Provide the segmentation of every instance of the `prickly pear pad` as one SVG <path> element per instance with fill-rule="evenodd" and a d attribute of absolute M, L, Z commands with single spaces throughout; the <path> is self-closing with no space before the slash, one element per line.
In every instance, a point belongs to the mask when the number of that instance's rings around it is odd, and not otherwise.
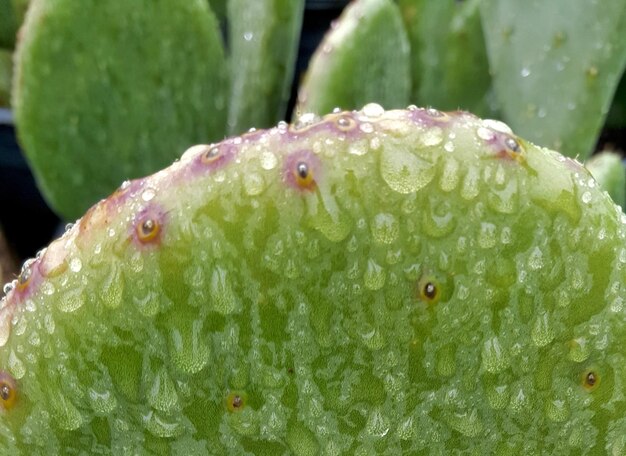
<path fill-rule="evenodd" d="M 146 178 L 124 183 L 117 192 L 95 206 L 38 257 L 25 265 L 19 278 L 8 287 L 0 314 L 0 453 L 5 454 L 298 454 L 448 454 L 459 451 L 475 454 L 590 454 L 623 452 L 626 442 L 624 383 L 626 372 L 624 268 L 626 264 L 624 216 L 579 163 L 517 138 L 505 125 L 460 112 L 450 113 L 414 108 L 384 112 L 379 105 L 367 105 L 362 111 L 337 113 L 225 140 L 218 144 L 191 147 L 173 166 Z"/>

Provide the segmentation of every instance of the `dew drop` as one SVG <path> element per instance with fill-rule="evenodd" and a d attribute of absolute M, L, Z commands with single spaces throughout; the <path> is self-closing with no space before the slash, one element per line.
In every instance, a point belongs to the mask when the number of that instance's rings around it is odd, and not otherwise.
<path fill-rule="evenodd" d="M 436 170 L 432 164 L 413 154 L 407 149 L 403 148 L 397 147 L 386 147 L 381 154 L 381 159 L 380 166 L 382 177 L 390 188 L 395 191 L 404 194 L 416 192 L 428 184 L 433 178 Z"/>
<path fill-rule="evenodd" d="M 543 313 L 536 318 L 531 331 L 531 337 L 535 345 L 539 347 L 543 347 L 549 344 L 555 338 L 555 334 L 550 321 L 548 313 Z"/>
<path fill-rule="evenodd" d="M 501 372 L 509 367 L 510 363 L 509 357 L 502 347 L 498 338 L 494 336 L 486 341 L 483 346 L 481 357 L 482 357 L 482 365 L 485 370 L 493 374 L 496 374 Z"/>
<path fill-rule="evenodd" d="M 227 315 L 236 312 L 239 307 L 237 298 L 230 283 L 230 279 L 226 270 L 219 266 L 216 266 L 211 277 L 210 288 L 212 305 L 212 309 L 223 315 Z"/>
<path fill-rule="evenodd" d="M 439 127 L 429 127 L 423 134 L 420 139 L 423 145 L 427 147 L 436 146 L 440 144 L 443 140 L 443 130 Z"/>
<path fill-rule="evenodd" d="M 101 416 L 106 416 L 113 412 L 117 406 L 117 401 L 114 395 L 110 391 L 106 391 L 100 392 L 93 389 L 89 389 L 88 394 L 90 404 L 92 408 L 96 415 Z"/>
<path fill-rule="evenodd" d="M 546 415 L 551 421 L 556 422 L 562 422 L 568 419 L 570 415 L 570 410 L 568 404 L 565 400 L 555 399 L 547 402 L 545 409 Z"/>
<path fill-rule="evenodd" d="M 143 191 L 141 197 L 143 201 L 147 202 L 153 199 L 156 195 L 156 191 L 152 188 L 147 188 L 147 189 Z"/>
<path fill-rule="evenodd" d="M 376 241 L 382 244 L 391 244 L 397 239 L 400 229 L 397 219 L 391 213 L 380 213 L 375 216 L 371 227 L 372 235 Z"/>
<path fill-rule="evenodd" d="M 260 156 L 260 160 L 262 168 L 266 170 L 271 170 L 275 168 L 277 164 L 277 159 L 276 155 L 269 151 L 264 151 Z"/>
<path fill-rule="evenodd" d="M 487 141 L 493 140 L 495 137 L 495 133 L 490 129 L 481 126 L 477 129 L 476 133 L 479 138 L 484 140 Z"/>
<path fill-rule="evenodd" d="M 364 274 L 364 285 L 367 289 L 372 290 L 379 290 L 384 286 L 386 278 L 386 274 L 384 268 L 377 264 L 373 259 L 368 259 L 366 270 Z"/>
<path fill-rule="evenodd" d="M 150 406 L 155 409 L 167 413 L 177 409 L 179 405 L 179 400 L 177 392 L 173 382 L 165 368 L 161 368 L 152 381 L 152 383 L 147 392 L 147 401 Z"/>
<path fill-rule="evenodd" d="M 371 436 L 381 438 L 386 436 L 389 431 L 390 427 L 390 423 L 388 418 L 384 416 L 382 412 L 379 408 L 375 408 L 370 414 L 367 421 L 365 429 L 367 433 Z"/>
<path fill-rule="evenodd" d="M 528 259 L 528 267 L 533 270 L 538 270 L 542 268 L 544 264 L 543 258 L 543 254 L 540 248 L 536 246 L 531 253 Z"/>
<path fill-rule="evenodd" d="M 587 340 L 582 337 L 577 338 L 573 339 L 569 342 L 569 348 L 568 357 L 571 361 L 579 363 L 587 360 L 590 355 L 590 348 Z"/>
<path fill-rule="evenodd" d="M 592 195 L 590 192 L 586 191 L 582 194 L 581 198 L 582 202 L 586 204 L 590 203 L 592 199 Z"/>
<path fill-rule="evenodd" d="M 243 37 L 245 41 L 251 41 L 253 38 L 253 33 L 248 31 L 243 34 Z"/>
<path fill-rule="evenodd" d="M 8 366 L 14 378 L 17 380 L 21 379 L 26 373 L 26 369 L 23 362 L 19 359 L 14 350 L 11 350 L 8 361 Z"/>
<path fill-rule="evenodd" d="M 496 244 L 496 227 L 493 223 L 483 222 L 481 224 L 480 231 L 478 237 L 478 243 L 481 248 L 486 249 L 493 248 Z"/>
<path fill-rule="evenodd" d="M 454 429 L 467 437 L 476 437 L 483 431 L 483 424 L 476 409 L 474 409 L 469 413 L 466 412 L 462 413 L 454 413 L 448 420 L 448 424 Z"/>
<path fill-rule="evenodd" d="M 80 271 L 82 267 L 82 261 L 78 258 L 72 258 L 70 262 L 70 269 L 71 271 L 76 273 L 80 272 Z"/>
<path fill-rule="evenodd" d="M 529 76 L 531 73 L 530 69 L 526 67 L 523 67 L 520 72 L 521 77 L 525 78 Z"/>
<path fill-rule="evenodd" d="M 244 178 L 244 186 L 246 193 L 250 196 L 255 196 L 260 194 L 264 191 L 265 187 L 265 182 L 263 177 L 260 174 L 252 172 L 254 173 L 247 174 Z"/>
<path fill-rule="evenodd" d="M 380 105 L 376 103 L 368 103 L 363 107 L 362 111 L 364 115 L 374 118 L 379 117 L 384 114 L 384 108 Z"/>
<path fill-rule="evenodd" d="M 459 165 L 458 161 L 453 158 L 448 158 L 444 163 L 443 170 L 440 178 L 439 185 L 442 191 L 449 192 L 453 190 L 457 187 L 459 180 Z"/>
<path fill-rule="evenodd" d="M 368 122 L 364 122 L 360 124 L 359 128 L 363 133 L 367 133 L 368 134 L 373 132 L 374 130 L 374 128 L 372 124 Z"/>

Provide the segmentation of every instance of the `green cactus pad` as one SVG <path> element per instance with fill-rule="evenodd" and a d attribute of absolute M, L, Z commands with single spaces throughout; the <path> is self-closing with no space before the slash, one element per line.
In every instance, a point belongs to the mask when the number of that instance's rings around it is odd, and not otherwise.
<path fill-rule="evenodd" d="M 397 108 L 405 106 L 409 103 L 411 84 L 409 42 L 398 6 L 390 0 L 357 0 L 347 6 L 340 17 L 326 36 L 312 57 L 306 74 L 298 93 L 296 112 L 301 114 L 309 112 L 320 114 L 330 111 L 337 107 L 344 109 L 355 109 L 369 102 L 374 101 L 388 108 Z"/>
<path fill-rule="evenodd" d="M 427 1 L 421 0 L 399 0 L 399 4 L 411 43 L 412 89 L 411 102 L 436 106 L 442 109 L 465 109 L 479 114 L 494 113 L 488 103 L 488 97 L 491 87 L 491 79 L 481 23 L 479 5 L 481 0 L 473 0 L 461 2 L 453 0 Z"/>
<path fill-rule="evenodd" d="M 505 119 L 520 134 L 536 142 L 558 150 L 569 156 L 585 159 L 591 155 L 622 73 L 626 68 L 626 3 L 622 0 L 607 0 L 602 2 L 582 0 L 566 0 L 522 2 L 515 0 L 486 0 L 480 3 L 488 52 L 497 97 Z"/>
<path fill-rule="evenodd" d="M 162 168 L 177 158 L 177 152 L 195 143 L 223 139 L 226 123 L 224 91 L 226 71 L 219 29 L 206 1 L 188 0 L 115 0 L 109 1 L 33 0 L 18 49 L 13 101 L 19 138 L 43 193 L 56 211 L 67 219 L 75 219 L 96 201 L 112 192 L 121 179 L 138 177 Z"/>
<path fill-rule="evenodd" d="M 305 0 L 231 0 L 228 2 L 229 60 L 231 94 L 229 103 L 228 130 L 231 134 L 241 134 L 253 125 L 259 128 L 266 128 L 285 118 L 285 112 L 290 93 L 297 54 Z"/>
<path fill-rule="evenodd" d="M 537 454 L 581 455 L 620 454 L 625 445 L 626 311 L 626 218 L 578 162 L 519 139 L 502 123 L 480 119 L 468 113 L 413 108 L 386 112 L 372 103 L 357 112 L 342 112 L 258 131 L 210 145 L 193 146 L 172 166 L 149 177 L 124 183 L 113 195 L 94 206 L 59 239 L 24 267 L 18 279 L 7 287 L 0 314 L 0 453 L 15 455 L 84 454 L 262 455 Z"/>

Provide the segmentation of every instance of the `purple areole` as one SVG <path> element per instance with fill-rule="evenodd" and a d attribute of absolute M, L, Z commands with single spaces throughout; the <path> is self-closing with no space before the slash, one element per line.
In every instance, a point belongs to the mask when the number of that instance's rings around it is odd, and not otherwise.
<path fill-rule="evenodd" d="M 145 248 L 159 245 L 162 237 L 164 227 L 166 223 L 166 212 L 158 205 L 153 203 L 142 208 L 135 216 L 131 225 L 131 231 L 130 236 L 134 243 L 141 248 Z"/>
<path fill-rule="evenodd" d="M 321 167 L 321 163 L 318 157 L 308 149 L 293 152 L 285 158 L 283 172 L 283 180 L 290 186 L 295 189 L 300 190 L 313 191 L 316 187 L 320 177 Z"/>

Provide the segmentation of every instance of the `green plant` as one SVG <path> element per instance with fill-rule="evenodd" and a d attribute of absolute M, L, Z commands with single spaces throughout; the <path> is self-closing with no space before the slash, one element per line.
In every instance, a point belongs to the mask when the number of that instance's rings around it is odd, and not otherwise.
<path fill-rule="evenodd" d="M 201 68 L 227 67 L 227 81 L 213 97 L 225 100 L 212 120 L 223 127 L 162 172 L 125 183 L 109 197 L 94 206 L 61 237 L 24 266 L 18 278 L 6 286 L 0 317 L 0 450 L 8 454 L 100 453 L 105 454 L 444 454 L 455 452 L 482 454 L 621 454 L 626 447 L 624 405 L 624 281 L 626 217 L 601 188 L 623 203 L 624 170 L 617 155 L 606 155 L 587 164 L 604 187 L 577 161 L 518 138 L 503 122 L 479 119 L 468 113 L 416 108 L 386 111 L 372 99 L 390 108 L 416 103 L 467 109 L 505 120 L 571 155 L 587 158 L 613 99 L 610 123 L 623 126 L 623 90 L 613 96 L 626 60 L 626 45 L 619 35 L 625 24 L 626 7 L 614 1 L 602 12 L 579 1 L 558 4 L 567 20 L 549 22 L 537 3 L 524 12 L 512 1 L 358 0 L 349 7 L 319 47 L 301 87 L 294 122 L 224 140 L 223 136 L 273 124 L 286 117 L 285 106 L 303 4 L 277 1 L 256 2 L 210 1 L 228 30 L 225 47 L 210 45 L 217 57 Z M 50 8 L 66 26 L 76 20 L 68 0 L 34 0 L 18 55 L 14 98 L 20 136 L 36 138 L 43 123 L 23 123 L 21 109 L 54 113 L 42 92 L 29 100 L 23 75 L 33 74 L 32 87 L 40 90 L 42 60 L 54 65 L 54 36 L 36 27 L 39 8 Z M 163 2 L 171 14 L 143 9 L 136 13 L 152 25 L 193 6 L 198 21 L 212 17 L 205 1 Z M 51 179 L 72 217 L 80 210 L 66 180 Z M 560 81 L 560 66 L 575 46 L 581 48 Z M 86 135 L 116 135 L 103 121 Z M 107 163 L 131 167 L 108 149 Z M 126 49 L 109 40 L 106 49 L 113 56 Z M 105 112 L 113 93 L 99 104 L 104 119 L 116 111 Z M 217 37 L 217 21 L 208 20 L 207 34 Z M 601 25 L 588 31 L 584 24 L 602 15 Z M 111 167 L 106 174 L 118 180 L 129 176 Z M 132 131 L 115 139 L 135 145 Z M 42 58 L 28 39 L 41 40 Z M 85 152 L 74 146 L 61 160 Z M 130 124 L 145 132 L 138 113 Z M 51 159 L 31 161 L 43 171 Z M 511 23 L 514 14 L 532 15 L 519 22 Z M 336 105 L 343 109 L 319 119 Z M 548 115 L 561 102 L 566 109 Z M 284 12 L 287 26 L 275 19 Z M 128 8 L 111 0 L 110 8 Z"/>
<path fill-rule="evenodd" d="M 31 19 L 26 22 L 18 48 L 13 100 L 20 140 L 49 203 L 67 220 L 75 219 L 92 204 L 112 191 L 119 181 L 155 171 L 178 157 L 175 152 L 197 142 L 217 141 L 252 127 L 266 128 L 287 117 L 286 106 L 293 74 L 304 1 L 266 0 L 250 3 L 239 0 L 215 1 L 150 2 L 151 8 L 117 0 L 105 7 L 93 0 L 74 10 L 70 0 L 33 0 Z M 335 107 L 354 110 L 373 100 L 388 108 L 401 108 L 411 104 L 432 105 L 444 110 L 465 109 L 483 116 L 500 117 L 531 140 L 584 160 L 591 154 L 626 64 L 626 45 L 620 33 L 626 26 L 623 1 L 609 1 L 607 5 L 576 0 L 526 7 L 515 1 L 456 0 L 358 0 L 349 6 L 313 57 L 300 92 L 296 112 L 327 113 Z M 226 31 L 223 44 L 210 5 L 217 10 Z M 614 105 L 619 112 L 623 97 L 616 97 Z M 14 31 L 14 20 L 4 29 Z"/>
<path fill-rule="evenodd" d="M 537 452 L 576 454 L 622 451 L 626 431 L 621 380 L 626 374 L 624 303 L 626 218 L 579 163 L 517 138 L 502 123 L 480 120 L 472 115 L 414 108 L 387 112 L 372 103 L 359 112 L 339 112 L 309 123 L 261 130 L 215 144 L 191 147 L 173 166 L 147 178 L 127 182 L 109 198 L 100 202 L 36 259 L 26 264 L 0 310 L 0 405 L 5 409 L 0 425 L 0 447 L 4 454 L 128 453 L 173 454 L 388 454 L 461 451 L 481 454 Z"/>

